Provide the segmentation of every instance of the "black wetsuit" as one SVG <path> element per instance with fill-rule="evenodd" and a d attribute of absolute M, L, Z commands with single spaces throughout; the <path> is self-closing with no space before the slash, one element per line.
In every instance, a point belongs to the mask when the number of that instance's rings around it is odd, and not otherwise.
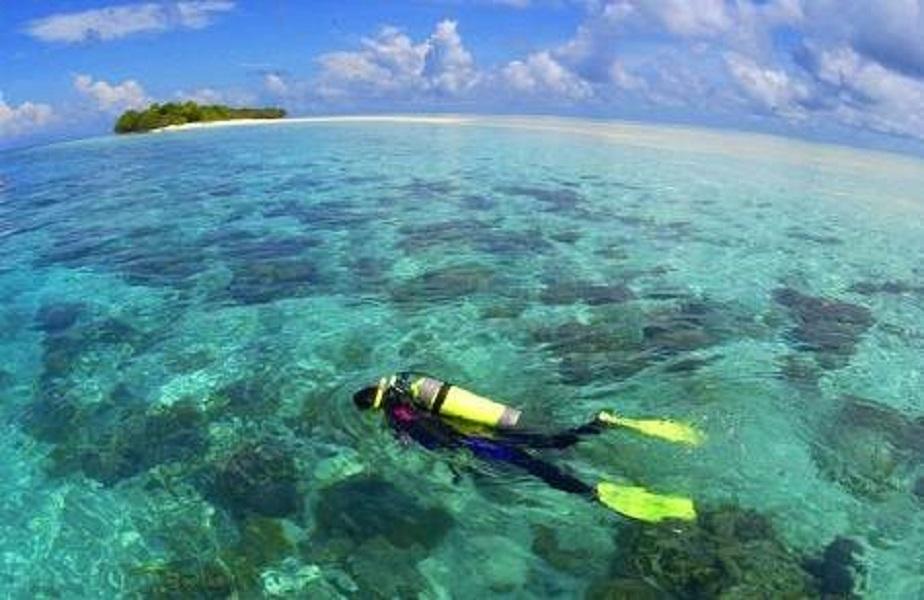
<path fill-rule="evenodd" d="M 594 495 L 594 487 L 583 482 L 552 464 L 536 457 L 530 450 L 535 449 L 566 449 L 578 442 L 583 436 L 599 434 L 603 428 L 600 424 L 593 422 L 561 432 L 548 434 L 511 430 L 498 430 L 490 437 L 466 434 L 440 418 L 414 404 L 410 395 L 395 388 L 391 388 L 384 393 L 383 405 L 388 423 L 398 436 L 412 439 L 429 449 L 467 449 L 479 458 L 508 463 L 524 470 L 554 488 L 566 492 L 590 496 Z"/>

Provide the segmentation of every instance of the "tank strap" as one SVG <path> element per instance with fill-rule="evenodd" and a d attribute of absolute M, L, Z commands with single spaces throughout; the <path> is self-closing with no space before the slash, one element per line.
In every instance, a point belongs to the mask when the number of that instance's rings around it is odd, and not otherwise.
<path fill-rule="evenodd" d="M 444 382 L 437 393 L 431 408 L 431 412 L 435 415 L 439 414 L 446 399 L 448 392 L 452 385 Z"/>

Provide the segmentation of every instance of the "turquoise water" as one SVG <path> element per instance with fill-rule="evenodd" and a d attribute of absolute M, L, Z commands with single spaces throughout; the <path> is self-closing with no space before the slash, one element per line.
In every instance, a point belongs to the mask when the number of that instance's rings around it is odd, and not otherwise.
<path fill-rule="evenodd" d="M 751 597 L 830 586 L 810 566 L 837 537 L 852 540 L 855 590 L 875 599 L 924 597 L 924 162 L 751 136 L 563 121 L 483 119 L 458 123 L 327 122 L 213 129 L 62 144 L 0 154 L 0 389 L 4 434 L 0 441 L 0 589 L 4 598 L 199 597 L 607 597 Z M 691 449 L 615 430 L 548 458 L 588 481 L 624 481 L 695 498 L 704 519 L 699 526 L 644 527 L 504 467 L 402 444 L 375 415 L 357 415 L 349 395 L 379 375 L 406 368 L 422 370 L 517 406 L 548 425 L 574 426 L 602 408 L 692 422 L 709 436 L 706 445 Z M 707 560 L 706 570 L 683 565 Z"/>

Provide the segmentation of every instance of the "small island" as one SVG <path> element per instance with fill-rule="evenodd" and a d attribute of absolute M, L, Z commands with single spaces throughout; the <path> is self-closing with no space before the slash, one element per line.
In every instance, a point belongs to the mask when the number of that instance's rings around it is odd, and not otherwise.
<path fill-rule="evenodd" d="M 154 103 L 143 111 L 128 110 L 119 117 L 114 127 L 114 131 L 119 134 L 146 132 L 172 126 L 176 126 L 194 123 L 200 123 L 246 119 L 279 119 L 286 116 L 286 111 L 280 108 L 234 108 L 223 105 L 201 105 L 190 101 L 182 103 Z"/>

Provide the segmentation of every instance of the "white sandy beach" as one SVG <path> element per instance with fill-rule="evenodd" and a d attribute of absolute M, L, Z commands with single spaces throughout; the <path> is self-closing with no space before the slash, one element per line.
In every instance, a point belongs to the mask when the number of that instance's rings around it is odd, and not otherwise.
<path fill-rule="evenodd" d="M 652 124 L 625 121 L 536 116 L 462 115 L 456 114 L 433 115 L 363 115 L 296 117 L 277 119 L 243 119 L 169 126 L 153 132 L 167 133 L 229 127 L 276 126 L 297 124 L 382 123 L 511 128 L 555 134 L 591 136 L 625 145 L 658 150 L 683 151 L 776 161 L 789 164 L 812 165 L 822 176 L 843 168 L 869 172 L 879 177 L 907 179 L 916 189 L 924 171 L 924 162 L 914 157 L 882 151 L 861 149 L 827 143 L 814 142 L 761 133 L 713 129 L 676 125 Z M 916 204 L 920 201 L 916 193 L 910 193 L 905 200 Z M 836 178 L 831 179 L 832 192 L 838 194 Z"/>
<path fill-rule="evenodd" d="M 476 119 L 474 117 L 452 116 L 377 115 L 358 115 L 353 116 L 290 117 L 279 119 L 235 119 L 220 121 L 189 123 L 181 125 L 172 125 L 151 131 L 158 133 L 226 127 L 263 125 L 278 125 L 302 123 L 342 123 L 365 122 L 413 123 L 430 124 L 459 124 Z"/>

